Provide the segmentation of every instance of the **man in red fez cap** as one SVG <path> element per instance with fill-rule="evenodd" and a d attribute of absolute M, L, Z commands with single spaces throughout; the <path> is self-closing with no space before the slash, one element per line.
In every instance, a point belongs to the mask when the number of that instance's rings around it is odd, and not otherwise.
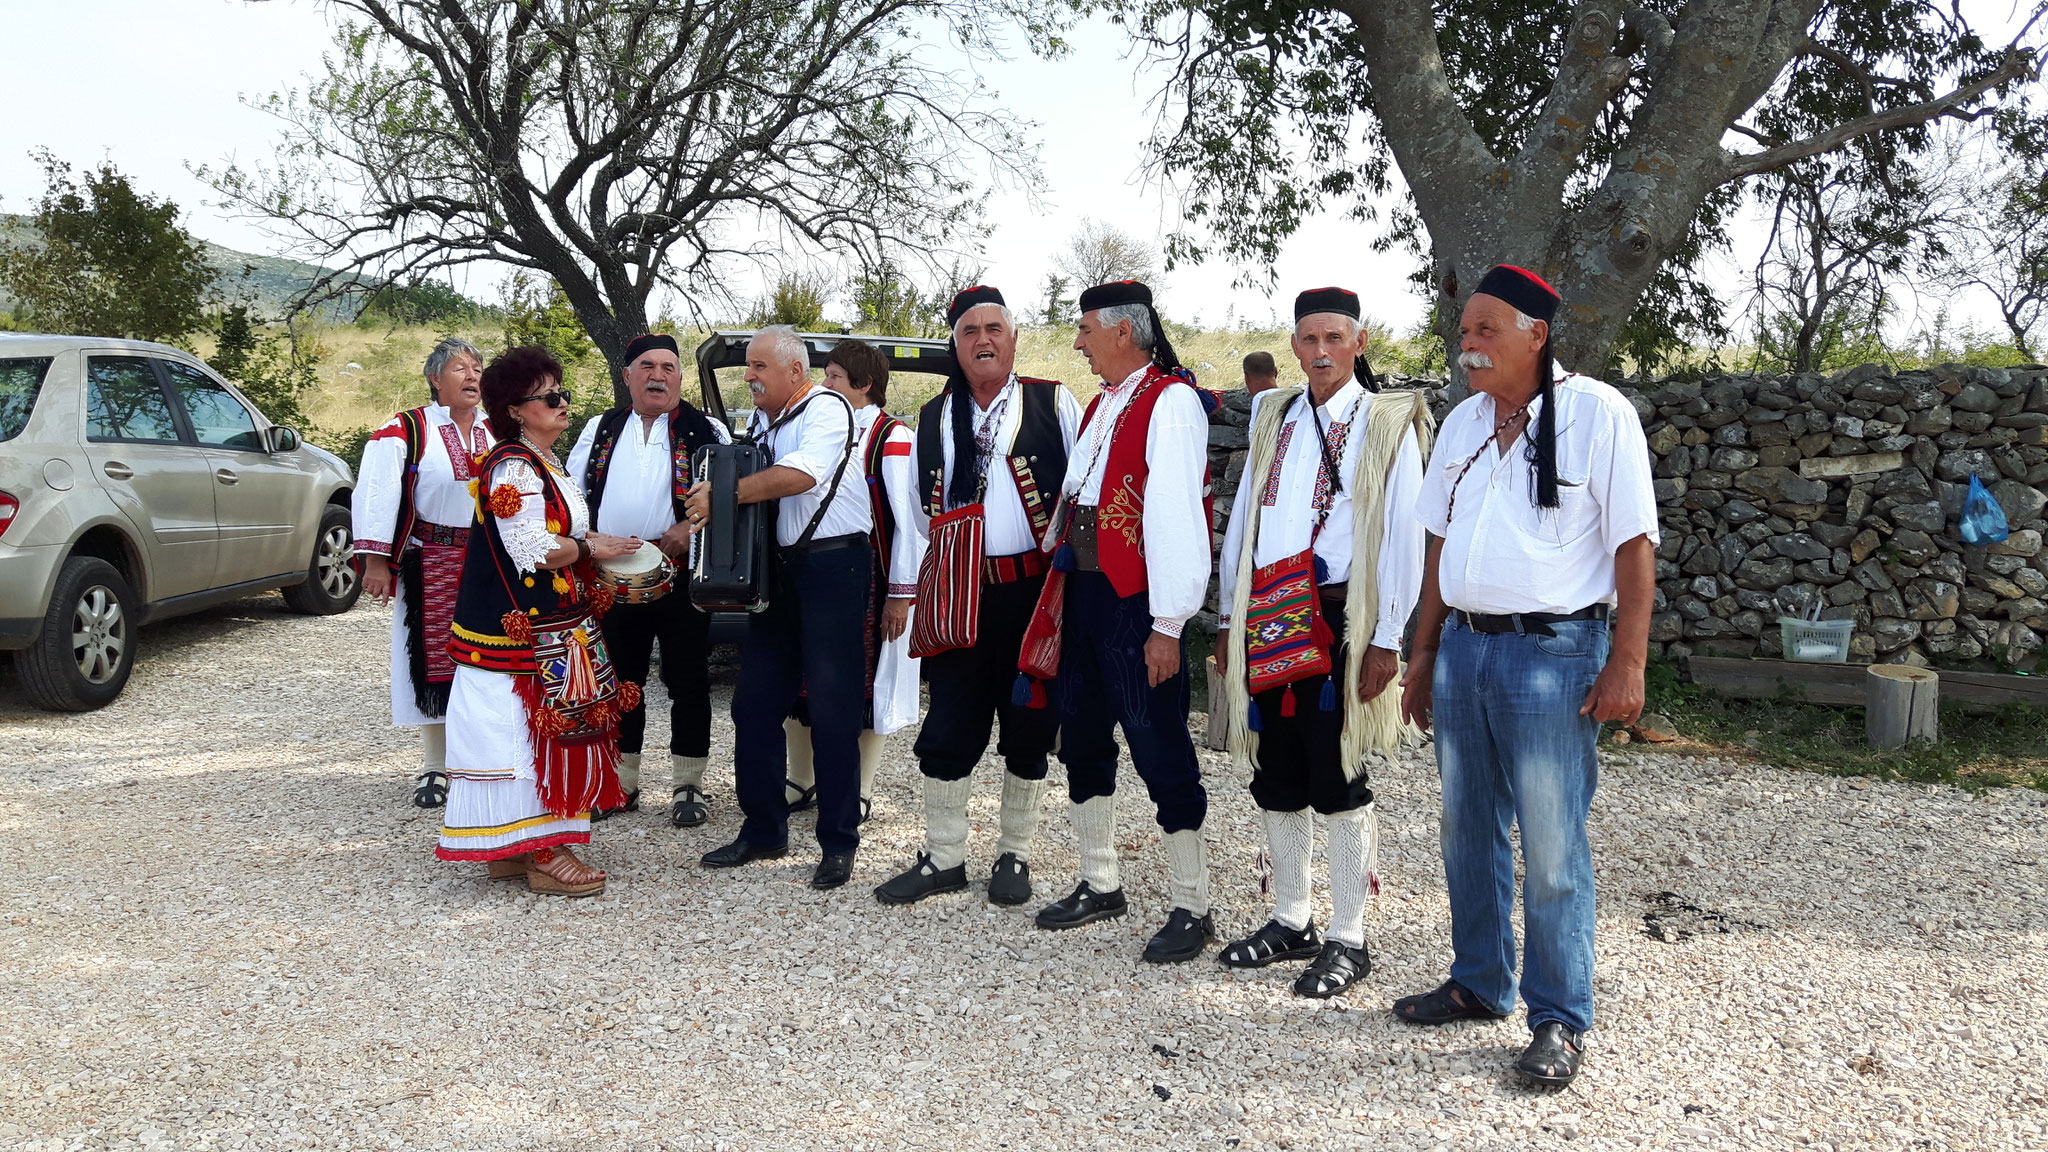
<path fill-rule="evenodd" d="M 1534 1037 L 1515 1067 L 1525 1078 L 1544 1085 L 1568 1084 L 1578 1071 L 1593 1013 L 1594 872 L 1585 823 L 1597 780 L 1596 742 L 1603 721 L 1635 722 L 1641 711 L 1658 523 L 1645 437 L 1637 413 L 1618 391 L 1602 382 L 1555 367 L 1550 335 L 1561 302 L 1555 289 L 1534 273 L 1504 264 L 1487 271 L 1462 312 L 1459 360 L 1475 391 L 1445 419 L 1416 511 L 1432 537 L 1411 660 L 1403 682 L 1403 713 L 1418 726 L 1436 725 L 1444 863 L 1453 922 L 1454 956 L 1448 981 L 1432 992 L 1396 1000 L 1394 1014 L 1417 1025 L 1507 1016 L 1520 993 Z M 1520 826 L 1524 868 L 1523 961 L 1518 979 L 1511 909 L 1516 874 L 1506 830 Z"/>
<path fill-rule="evenodd" d="M 691 483 L 690 458 L 699 446 L 731 442 L 727 428 L 682 398 L 679 346 L 673 335 L 645 333 L 628 343 L 622 376 L 631 402 L 588 421 L 567 459 L 568 470 L 586 492 L 595 531 L 647 540 L 673 560 L 686 556 L 689 532 L 683 504 Z M 669 735 L 671 788 L 670 821 L 677 828 L 702 824 L 709 813 L 702 780 L 708 763 L 711 718 L 708 671 L 708 618 L 676 587 L 619 597 L 600 622 L 616 673 L 633 683 L 645 683 L 657 640 L 662 649 L 661 676 L 670 698 Z M 620 785 L 628 799 L 622 811 L 638 810 L 646 716 L 645 700 L 619 717 Z"/>

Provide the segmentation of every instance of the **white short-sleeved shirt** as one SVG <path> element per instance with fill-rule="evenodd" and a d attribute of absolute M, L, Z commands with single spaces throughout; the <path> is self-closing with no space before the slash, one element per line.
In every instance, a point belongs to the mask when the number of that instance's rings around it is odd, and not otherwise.
<path fill-rule="evenodd" d="M 1660 535 L 1649 455 L 1639 417 L 1625 397 L 1607 383 L 1560 370 L 1554 388 L 1559 507 L 1550 510 L 1535 506 L 1533 469 L 1525 449 L 1538 426 L 1542 399 L 1531 404 L 1527 426 L 1504 455 L 1488 440 L 1503 413 L 1489 394 L 1474 394 L 1444 420 L 1416 504 L 1416 515 L 1429 532 L 1443 538 L 1438 568 L 1439 591 L 1448 607 L 1479 613 L 1567 613 L 1616 600 L 1615 553 L 1622 544 L 1646 534 L 1654 545 Z M 1459 473 L 1477 453 L 1477 458 L 1459 483 Z"/>
<path fill-rule="evenodd" d="M 772 421 L 760 408 L 753 411 L 751 427 L 756 442 L 768 446 L 772 465 L 795 469 L 813 478 L 814 486 L 796 495 L 783 497 L 778 501 L 777 544 L 787 547 L 796 543 L 815 514 L 843 460 L 846 466 L 831 505 L 811 537 L 814 541 L 855 534 L 868 535 L 873 529 L 873 517 L 861 461 L 855 457 L 858 445 L 851 405 L 844 397 L 814 383 L 792 400 L 788 410 L 797 416 L 769 432 Z"/>

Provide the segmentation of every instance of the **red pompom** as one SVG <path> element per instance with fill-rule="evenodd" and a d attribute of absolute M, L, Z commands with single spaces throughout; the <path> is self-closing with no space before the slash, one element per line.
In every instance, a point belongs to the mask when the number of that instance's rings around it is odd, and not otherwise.
<path fill-rule="evenodd" d="M 488 510 L 494 515 L 501 519 L 511 518 L 519 512 L 523 504 L 523 497 L 516 488 L 509 484 L 500 484 L 491 491 L 487 505 Z"/>
<path fill-rule="evenodd" d="M 548 737 L 558 736 L 570 730 L 572 725 L 568 718 L 555 708 L 545 706 L 535 711 L 533 719 L 533 728 L 543 736 Z"/>
<path fill-rule="evenodd" d="M 532 632 L 528 617 L 522 611 L 514 610 L 501 616 L 501 624 L 507 637 L 518 644 L 530 644 L 532 640 Z"/>
<path fill-rule="evenodd" d="M 590 604 L 595 614 L 602 615 L 611 609 L 616 599 L 616 590 L 611 584 L 599 580 L 591 583 Z"/>
<path fill-rule="evenodd" d="M 619 707 L 622 712 L 630 712 L 640 707 L 643 699 L 643 691 L 640 685 L 630 682 L 621 681 L 619 685 L 618 696 Z"/>

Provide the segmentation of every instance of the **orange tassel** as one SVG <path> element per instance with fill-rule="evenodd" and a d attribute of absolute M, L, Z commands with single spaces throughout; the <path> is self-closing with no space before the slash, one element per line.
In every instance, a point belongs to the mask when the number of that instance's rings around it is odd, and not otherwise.
<path fill-rule="evenodd" d="M 598 688 L 587 648 L 588 640 L 579 628 L 572 636 L 567 648 L 562 698 L 571 703 L 592 700 L 598 696 Z"/>

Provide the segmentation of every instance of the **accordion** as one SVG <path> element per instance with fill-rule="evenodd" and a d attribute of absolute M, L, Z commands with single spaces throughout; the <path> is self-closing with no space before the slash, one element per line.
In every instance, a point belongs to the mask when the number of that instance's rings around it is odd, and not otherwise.
<path fill-rule="evenodd" d="M 770 545 L 778 505 L 772 500 L 741 505 L 736 497 L 739 480 L 769 467 L 767 447 L 753 443 L 712 444 L 699 449 L 692 458 L 693 474 L 711 486 L 709 518 L 692 539 L 688 595 L 694 606 L 707 611 L 761 611 L 768 606 L 770 582 Z"/>

